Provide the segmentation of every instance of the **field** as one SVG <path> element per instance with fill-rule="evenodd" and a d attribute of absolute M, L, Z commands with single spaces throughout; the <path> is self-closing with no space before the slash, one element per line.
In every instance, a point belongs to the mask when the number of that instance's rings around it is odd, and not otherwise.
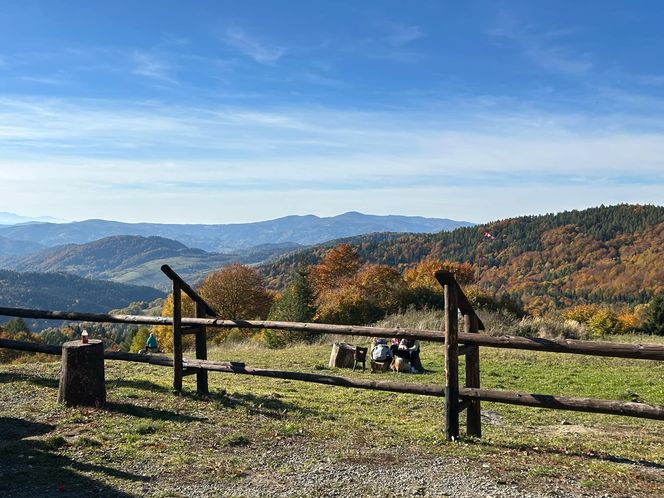
<path fill-rule="evenodd" d="M 663 422 L 611 416 L 483 403 L 483 438 L 444 442 L 442 399 L 420 396 L 337 388 L 299 382 L 226 374 L 210 374 L 210 397 L 195 396 L 195 377 L 185 377 L 185 394 L 176 397 L 170 389 L 172 371 L 167 368 L 107 360 L 106 373 L 109 404 L 103 409 L 66 408 L 55 403 L 59 362 L 0 366 L 0 496 L 82 496 L 333 496 L 358 495 L 485 496 L 655 496 L 664 494 L 664 465 Z M 664 363 L 492 349 L 484 348 L 481 355 L 482 387 L 541 393 L 643 401 L 664 405 Z M 443 350 L 439 345 L 423 344 L 423 364 L 429 371 L 423 375 L 354 373 L 327 368 L 330 343 L 298 346 L 276 351 L 253 345 L 237 345 L 211 351 L 211 359 L 244 361 L 249 366 L 430 383 L 442 383 Z M 654 337 L 631 337 L 620 340 L 654 342 Z"/>

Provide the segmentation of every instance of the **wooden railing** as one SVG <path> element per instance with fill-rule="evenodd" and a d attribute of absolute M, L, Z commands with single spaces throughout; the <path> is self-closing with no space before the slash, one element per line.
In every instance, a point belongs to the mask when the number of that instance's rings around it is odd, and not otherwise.
<path fill-rule="evenodd" d="M 201 394 L 208 394 L 208 371 L 249 375 L 305 381 L 337 386 L 444 397 L 445 403 L 445 435 L 448 440 L 458 439 L 460 413 L 467 410 L 466 434 L 481 437 L 480 401 L 486 401 L 535 407 L 601 413 L 664 420 L 664 405 L 513 392 L 480 388 L 480 347 L 504 348 L 664 361 L 664 346 L 652 344 L 626 344 L 609 342 L 485 335 L 478 333 L 485 328 L 451 272 L 438 271 L 435 276 L 445 293 L 444 331 L 356 326 L 257 320 L 225 320 L 217 317 L 216 311 L 170 267 L 163 265 L 162 270 L 173 282 L 173 317 L 154 317 L 37 310 L 0 307 L 0 315 L 28 318 L 173 326 L 173 357 L 115 352 L 105 352 L 106 359 L 144 362 L 173 368 L 175 391 L 182 391 L 182 378 L 189 374 L 197 374 L 197 391 Z M 392 337 L 444 343 L 445 380 L 443 385 L 377 380 L 255 368 L 236 362 L 217 362 L 207 360 L 207 328 L 273 329 L 367 337 Z M 60 355 L 60 347 L 0 339 L 0 347 Z M 186 334 L 194 334 L 196 359 L 183 358 L 182 336 Z M 182 291 L 195 302 L 195 318 L 182 316 Z M 459 386 L 459 356 L 465 355 L 465 386 Z M 463 322 L 463 332 L 459 331 L 459 315 Z"/>

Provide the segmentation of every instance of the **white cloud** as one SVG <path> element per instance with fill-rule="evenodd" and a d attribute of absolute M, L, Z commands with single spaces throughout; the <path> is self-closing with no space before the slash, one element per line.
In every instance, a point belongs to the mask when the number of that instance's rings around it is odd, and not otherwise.
<path fill-rule="evenodd" d="M 615 202 L 664 202 L 664 120 L 631 121 L 633 128 L 615 129 L 610 123 L 628 121 L 616 115 L 590 120 L 579 115 L 471 107 L 443 112 L 439 108 L 365 112 L 299 108 L 263 109 L 229 107 L 212 109 L 131 102 L 75 101 L 3 98 L 0 103 L 0 211 L 24 212 L 16 206 L 43 206 L 39 213 L 70 219 L 99 217 L 129 220 L 188 221 L 201 208 L 218 222 L 268 218 L 291 212 L 329 214 L 350 210 L 453 216 L 473 221 L 536 211 L 536 200 L 541 194 L 543 211 Z M 173 198 L 180 199 L 177 210 L 169 205 Z"/>
<path fill-rule="evenodd" d="M 223 38 L 224 42 L 239 51 L 244 55 L 249 57 L 255 61 L 262 64 L 272 64 L 276 62 L 285 55 L 286 51 L 284 47 L 274 46 L 260 40 L 242 29 L 235 27 L 225 29 Z"/>
<path fill-rule="evenodd" d="M 174 75 L 176 67 L 165 60 L 163 56 L 151 53 L 137 51 L 132 54 L 132 58 L 134 65 L 132 73 L 138 75 L 157 80 L 161 82 L 172 84 L 177 84 L 178 82 Z"/>

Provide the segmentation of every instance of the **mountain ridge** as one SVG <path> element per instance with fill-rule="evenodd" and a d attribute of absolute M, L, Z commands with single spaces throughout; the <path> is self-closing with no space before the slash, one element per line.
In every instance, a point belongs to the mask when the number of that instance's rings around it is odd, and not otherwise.
<path fill-rule="evenodd" d="M 179 241 L 189 247 L 215 252 L 229 252 L 246 249 L 258 245 L 273 243 L 293 243 L 301 245 L 311 245 L 343 237 L 375 232 L 410 232 L 419 233 L 453 229 L 462 226 L 471 226 L 471 223 L 443 218 L 428 218 L 412 216 L 389 215 L 381 216 L 364 214 L 356 212 L 350 212 L 332 217 L 320 217 L 313 215 L 295 215 L 252 223 L 224 224 L 179 224 L 127 223 L 104 220 L 89 220 L 67 223 L 42 223 L 31 225 L 0 226 L 0 236 L 14 240 L 36 242 L 49 247 L 66 244 L 81 244 L 115 235 L 159 236 Z"/>

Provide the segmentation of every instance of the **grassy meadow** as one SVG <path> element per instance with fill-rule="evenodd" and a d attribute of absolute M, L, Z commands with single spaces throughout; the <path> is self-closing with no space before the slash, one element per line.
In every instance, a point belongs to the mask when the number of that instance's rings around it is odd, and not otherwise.
<path fill-rule="evenodd" d="M 176 493 L 185 483 L 201 481 L 229 485 L 255 472 L 305 472 L 309 461 L 369 460 L 377 466 L 395 466 L 403 449 L 420 458 L 449 457 L 452 465 L 463 465 L 502 484 L 545 490 L 554 483 L 566 492 L 576 494 L 631 496 L 651 496 L 664 494 L 663 422 L 622 417 L 538 409 L 483 402 L 483 439 L 446 443 L 443 436 L 443 400 L 438 398 L 338 388 L 300 382 L 210 372 L 210 397 L 195 396 L 195 377 L 185 377 L 185 394 L 178 396 L 171 392 L 172 371 L 168 368 L 113 361 L 106 361 L 108 404 L 104 409 L 68 408 L 56 404 L 59 362 L 0 365 L 0 455 L 0 494 L 15 494 L 24 487 L 44 496 L 61 488 L 80 492 L 92 488 L 108 496 L 183 496 Z M 483 348 L 481 352 L 482 387 L 539 393 L 641 401 L 664 405 L 664 364 L 641 360 L 615 359 Z M 210 359 L 244 361 L 248 366 L 441 384 L 444 375 L 442 345 L 423 343 L 422 358 L 427 372 L 422 375 L 341 371 L 327 368 L 330 342 L 272 350 L 253 344 L 230 345 L 210 351 Z M 268 454 L 284 444 L 307 457 L 294 468 L 285 458 L 256 460 L 257 455 Z M 651 343 L 654 337 L 629 337 Z"/>

